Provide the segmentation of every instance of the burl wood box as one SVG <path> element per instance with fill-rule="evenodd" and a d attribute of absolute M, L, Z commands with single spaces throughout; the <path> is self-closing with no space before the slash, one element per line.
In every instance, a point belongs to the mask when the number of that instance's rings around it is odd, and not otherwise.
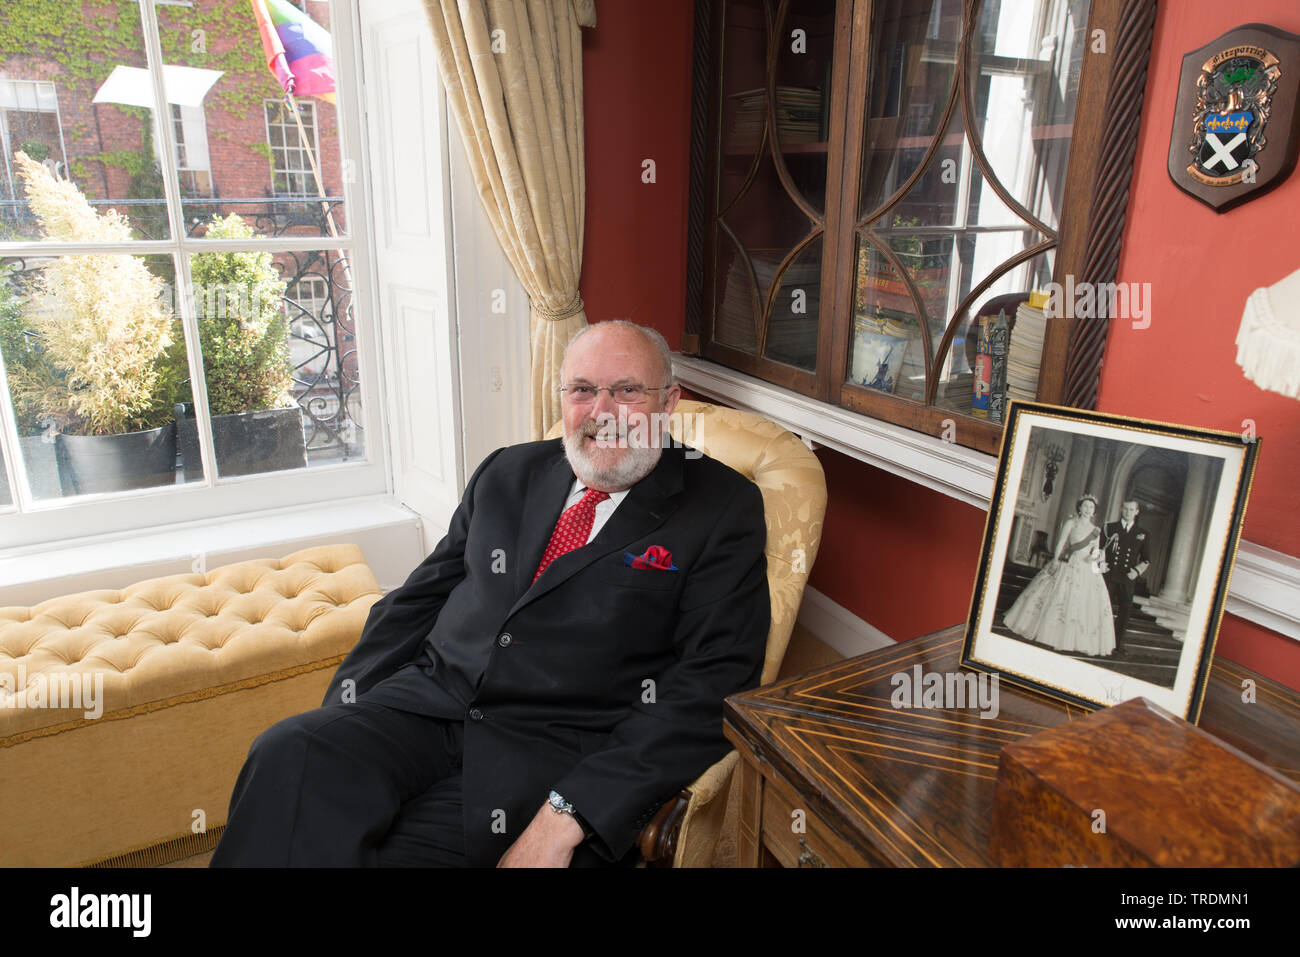
<path fill-rule="evenodd" d="M 990 858 L 997 866 L 1180 867 L 1293 866 L 1300 864 L 1300 789 L 1278 773 L 1148 701 L 1139 697 L 1043 732 L 1001 750 L 990 836 Z"/>

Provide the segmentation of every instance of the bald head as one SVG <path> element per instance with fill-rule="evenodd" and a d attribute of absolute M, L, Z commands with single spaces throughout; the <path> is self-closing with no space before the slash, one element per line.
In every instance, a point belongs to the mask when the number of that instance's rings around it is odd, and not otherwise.
<path fill-rule="evenodd" d="M 622 351 L 635 348 L 632 343 L 640 343 L 647 357 L 653 357 L 655 374 L 651 376 L 655 381 L 644 381 L 646 386 L 668 386 L 673 384 L 672 374 L 671 351 L 664 337 L 655 330 L 626 320 L 610 320 L 585 327 L 568 342 L 562 362 L 560 377 L 562 383 L 567 382 L 566 376 L 571 352 L 586 340 L 586 348 L 616 348 Z M 596 341 L 588 341 L 593 337 Z"/>

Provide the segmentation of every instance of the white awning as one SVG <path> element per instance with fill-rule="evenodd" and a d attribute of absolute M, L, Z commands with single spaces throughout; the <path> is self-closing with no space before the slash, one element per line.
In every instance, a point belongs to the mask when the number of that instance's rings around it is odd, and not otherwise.
<path fill-rule="evenodd" d="M 153 84 L 147 69 L 118 65 L 101 86 L 92 101 L 96 103 L 113 103 L 153 109 L 155 104 Z M 194 107 L 200 106 L 211 87 L 225 72 L 174 65 L 163 65 L 163 75 L 168 103 Z"/>

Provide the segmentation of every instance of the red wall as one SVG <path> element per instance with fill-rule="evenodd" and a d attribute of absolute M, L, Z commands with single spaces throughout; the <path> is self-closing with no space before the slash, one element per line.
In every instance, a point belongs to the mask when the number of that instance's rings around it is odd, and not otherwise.
<path fill-rule="evenodd" d="M 689 133 L 693 3 L 689 0 L 660 0 L 654 3 L 618 1 L 597 4 L 598 26 L 583 32 L 583 73 L 586 140 L 586 227 L 580 288 L 590 321 L 625 318 L 657 329 L 676 347 L 684 327 L 686 214 L 688 198 Z M 655 161 L 655 183 L 642 183 L 643 160 Z"/>
<path fill-rule="evenodd" d="M 1174 117 L 1176 85 L 1183 55 L 1244 22 L 1261 22 L 1300 34 L 1300 9 L 1294 0 L 1252 0 L 1249 11 L 1213 0 L 1183 0 L 1160 4 L 1119 277 L 1123 281 L 1152 283 L 1151 328 L 1113 328 L 1108 342 L 1099 400 L 1100 410 L 1240 432 L 1251 419 L 1262 442 L 1243 532 L 1244 539 L 1293 555 L 1300 554 L 1300 487 L 1300 402 L 1254 387 L 1236 364 L 1234 343 L 1246 298 L 1256 287 L 1272 284 L 1300 267 L 1300 242 L 1291 226 L 1300 218 L 1300 173 L 1294 173 L 1271 193 L 1221 215 L 1178 191 L 1167 175 L 1167 158 Z M 1300 644 L 1231 616 L 1225 616 L 1217 652 L 1300 688 Z"/>
<path fill-rule="evenodd" d="M 1300 267 L 1300 241 L 1280 224 L 1300 220 L 1300 171 L 1266 197 L 1219 216 L 1174 188 L 1165 169 L 1181 56 L 1239 23 L 1258 20 L 1300 34 L 1300 13 L 1293 0 L 1253 0 L 1249 14 L 1212 0 L 1166 0 L 1159 10 L 1119 280 L 1152 283 L 1151 328 L 1112 327 L 1101 385 L 1101 410 L 1235 431 L 1249 418 L 1263 442 L 1243 537 L 1291 555 L 1300 554 L 1300 403 L 1258 390 L 1239 373 L 1233 344 L 1246 295 Z M 587 226 L 582 291 L 592 320 L 624 316 L 656 327 L 676 346 L 683 328 L 691 22 L 690 0 L 653 4 L 601 3 L 599 26 L 584 36 L 584 79 L 587 137 Z M 968 613 L 986 513 L 834 452 L 820 451 L 830 498 L 822 548 L 810 584 L 884 633 L 900 640 L 963 621 Z M 1216 652 L 1300 689 L 1300 642 L 1225 614 Z M 658 183 L 640 183 L 641 159 L 656 158 Z"/>

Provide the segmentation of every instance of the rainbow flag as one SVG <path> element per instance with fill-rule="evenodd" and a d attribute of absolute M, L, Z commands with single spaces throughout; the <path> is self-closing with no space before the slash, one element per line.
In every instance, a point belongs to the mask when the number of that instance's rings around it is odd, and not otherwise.
<path fill-rule="evenodd" d="M 335 103 L 335 86 L 331 38 L 328 32 L 287 0 L 250 0 L 269 68 L 287 95 L 314 96 Z"/>

